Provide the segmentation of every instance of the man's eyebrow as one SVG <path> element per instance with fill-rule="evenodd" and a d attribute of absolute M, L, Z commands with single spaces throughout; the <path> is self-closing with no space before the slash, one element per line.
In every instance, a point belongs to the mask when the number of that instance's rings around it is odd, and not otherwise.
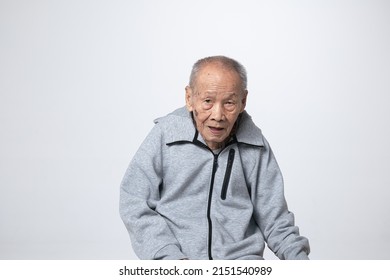
<path fill-rule="evenodd" d="M 225 97 L 227 98 L 235 97 L 239 96 L 236 92 L 234 92 L 230 93 L 230 94 Z"/>

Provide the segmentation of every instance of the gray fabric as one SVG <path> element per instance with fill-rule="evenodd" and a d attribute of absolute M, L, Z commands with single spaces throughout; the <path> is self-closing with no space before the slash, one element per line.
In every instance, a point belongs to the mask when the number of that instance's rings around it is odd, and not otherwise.
<path fill-rule="evenodd" d="M 121 183 L 120 206 L 120 213 L 130 235 L 134 251 L 140 259 L 210 259 L 262 259 L 266 241 L 271 250 L 281 259 L 308 259 L 309 247 L 308 240 L 300 235 L 298 229 L 294 224 L 294 216 L 288 209 L 284 196 L 282 175 L 267 141 L 246 112 L 240 116 L 235 141 L 228 145 L 216 156 L 205 146 L 201 134 L 195 139 L 196 131 L 190 113 L 183 107 L 168 115 L 155 121 L 155 125 L 134 156 Z M 231 149 L 236 150 L 226 193 L 226 200 L 221 197 L 223 183 L 227 172 L 228 156 Z M 210 203 L 209 203 L 213 166 L 215 158 L 217 162 Z M 210 215 L 211 229 L 208 218 L 208 206 Z M 210 246 L 211 256 L 208 251 Z"/>

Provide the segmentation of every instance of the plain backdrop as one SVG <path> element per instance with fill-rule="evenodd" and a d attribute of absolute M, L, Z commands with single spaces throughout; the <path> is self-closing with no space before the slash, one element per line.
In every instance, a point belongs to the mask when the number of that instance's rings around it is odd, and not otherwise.
<path fill-rule="evenodd" d="M 137 259 L 118 211 L 119 186 L 128 164 L 153 124 L 154 119 L 184 105 L 184 94 L 192 64 L 200 57 L 221 54 L 235 58 L 247 67 L 249 83 L 248 111 L 271 144 L 284 176 L 286 198 L 302 234 L 310 239 L 313 259 L 390 259 L 390 28 L 390 2 L 385 0 L 270 1 L 184 0 L 109 1 L 77 0 L 58 1 L 0 0 L 0 259 Z M 268 250 L 265 258 L 276 258 Z"/>

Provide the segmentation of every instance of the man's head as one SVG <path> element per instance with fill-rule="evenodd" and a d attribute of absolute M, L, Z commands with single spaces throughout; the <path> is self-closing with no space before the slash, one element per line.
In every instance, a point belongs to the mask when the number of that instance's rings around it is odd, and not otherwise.
<path fill-rule="evenodd" d="M 193 67 L 190 78 L 190 85 L 186 87 L 186 103 L 187 109 L 193 113 L 197 129 L 204 139 L 209 148 L 213 149 L 217 149 L 222 147 L 226 140 L 228 140 L 239 114 L 243 112 L 246 104 L 247 90 L 247 80 L 245 68 L 239 63 L 232 59 L 222 56 L 215 56 L 202 59 L 196 62 Z"/>

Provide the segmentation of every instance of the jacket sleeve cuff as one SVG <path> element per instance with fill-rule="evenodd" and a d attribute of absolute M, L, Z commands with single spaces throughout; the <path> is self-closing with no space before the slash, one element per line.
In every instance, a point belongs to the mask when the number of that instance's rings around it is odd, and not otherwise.
<path fill-rule="evenodd" d="M 283 256 L 277 256 L 281 259 L 290 260 L 309 260 L 308 254 L 309 256 L 310 251 L 309 247 L 294 247 L 290 246 L 282 255 Z"/>
<path fill-rule="evenodd" d="M 170 244 L 157 251 L 157 252 L 154 257 L 155 260 L 177 260 L 185 258 L 187 258 L 176 245 L 172 244 Z"/>
<path fill-rule="evenodd" d="M 298 260 L 309 260 L 309 258 L 306 252 L 302 251 L 298 254 L 297 254 L 295 259 Z"/>

